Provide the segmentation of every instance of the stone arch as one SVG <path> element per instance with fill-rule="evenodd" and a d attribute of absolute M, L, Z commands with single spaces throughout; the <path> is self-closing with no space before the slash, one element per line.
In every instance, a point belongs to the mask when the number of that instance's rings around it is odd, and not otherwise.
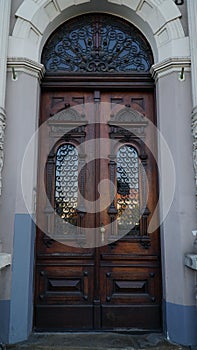
<path fill-rule="evenodd" d="M 181 14 L 178 8 L 172 0 L 136 0 L 132 1 L 124 0 L 100 0 L 102 1 L 89 0 L 24 0 L 16 13 L 16 22 L 10 40 L 9 57 L 25 57 L 36 62 L 40 62 L 41 51 L 44 44 L 51 33 L 63 22 L 72 17 L 85 12 L 98 11 L 102 11 L 113 14 L 117 14 L 136 25 L 147 38 L 152 48 L 154 56 L 155 63 L 160 62 L 170 57 L 187 57 L 189 52 L 188 45 L 180 19 Z"/>

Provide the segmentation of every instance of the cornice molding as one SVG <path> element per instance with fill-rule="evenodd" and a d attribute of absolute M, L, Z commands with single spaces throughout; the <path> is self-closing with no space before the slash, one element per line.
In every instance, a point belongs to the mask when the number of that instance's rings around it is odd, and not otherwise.
<path fill-rule="evenodd" d="M 169 74 L 175 72 L 181 72 L 181 69 L 184 68 L 184 71 L 190 71 L 191 69 L 191 61 L 190 57 L 176 57 L 174 58 L 170 58 L 158 63 L 153 65 L 150 70 L 150 72 L 155 81 L 156 81 L 161 77 Z"/>
<path fill-rule="evenodd" d="M 17 72 L 23 72 L 30 75 L 35 77 L 39 79 L 39 81 L 42 79 L 45 73 L 45 69 L 44 65 L 30 59 L 23 57 L 8 57 L 7 64 L 8 71 L 11 71 L 14 67 L 14 70 L 16 74 L 16 79 L 17 77 Z"/>

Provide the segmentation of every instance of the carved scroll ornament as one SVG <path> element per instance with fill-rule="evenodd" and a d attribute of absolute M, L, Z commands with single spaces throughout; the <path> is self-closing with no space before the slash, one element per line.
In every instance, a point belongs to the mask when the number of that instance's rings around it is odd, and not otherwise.
<path fill-rule="evenodd" d="M 6 124 L 5 123 L 5 112 L 1 107 L 0 109 L 0 194 L 1 196 L 2 188 L 2 172 L 3 166 L 4 150 L 4 132 Z"/>
<path fill-rule="evenodd" d="M 197 194 L 197 110 L 196 113 L 193 114 L 192 119 L 192 126 L 193 142 L 193 159 L 195 174 L 196 190 L 196 196 Z"/>
<path fill-rule="evenodd" d="M 42 60 L 47 72 L 77 72 L 82 73 L 109 72 L 113 73 L 128 72 L 149 72 L 152 62 L 152 55 L 149 45 L 139 31 L 132 25 L 118 18 L 105 14 L 87 14 L 78 17 L 65 23 L 57 29 L 49 39 L 43 51 Z"/>

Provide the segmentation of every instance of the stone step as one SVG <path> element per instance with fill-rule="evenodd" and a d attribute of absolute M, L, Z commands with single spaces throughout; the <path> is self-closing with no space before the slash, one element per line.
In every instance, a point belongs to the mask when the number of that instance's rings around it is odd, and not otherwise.
<path fill-rule="evenodd" d="M 38 334 L 33 333 L 28 340 L 28 341 L 12 345 L 7 345 L 5 349 L 22 350 L 121 350 L 137 350 L 141 349 L 146 350 L 146 349 L 153 350 L 188 350 L 189 348 L 169 343 L 164 338 L 161 334 L 153 333 L 155 334 L 136 335 L 116 333 L 79 333 L 45 334 Z"/>
<path fill-rule="evenodd" d="M 170 346 L 166 347 L 166 345 L 162 344 L 156 347 L 135 348 L 133 347 L 106 347 L 108 348 L 100 347 L 92 347 L 91 344 L 87 347 L 82 346 L 78 347 L 66 346 L 61 346 L 35 345 L 28 344 L 24 345 L 20 345 L 9 347 L 5 347 L 5 350 L 9 349 L 18 350 L 150 350 L 148 349 L 155 350 L 173 350 L 175 349 L 180 350 L 187 349 L 189 350 L 189 348 L 177 346 L 178 347 Z"/>

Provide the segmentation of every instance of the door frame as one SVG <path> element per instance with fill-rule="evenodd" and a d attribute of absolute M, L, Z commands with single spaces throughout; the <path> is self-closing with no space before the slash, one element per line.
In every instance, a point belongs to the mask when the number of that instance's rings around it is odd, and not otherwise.
<path fill-rule="evenodd" d="M 51 91 L 55 89 L 57 91 L 64 91 L 77 90 L 82 89 L 83 91 L 94 90 L 104 91 L 105 92 L 109 90 L 121 92 L 122 91 L 136 91 L 140 92 L 141 91 L 145 92 L 147 91 L 152 92 L 153 96 L 153 111 L 154 111 L 153 115 L 154 123 L 156 123 L 155 100 L 155 87 L 154 80 L 152 79 L 150 74 L 110 74 L 99 74 L 99 76 L 95 74 L 88 75 L 72 74 L 67 74 L 67 75 L 56 73 L 58 74 L 52 74 L 48 73 L 44 78 L 41 84 L 41 97 L 43 92 Z M 161 248 L 159 243 L 159 255 L 160 257 Z M 162 280 L 160 283 L 161 292 L 162 290 Z M 160 267 L 160 272 L 162 277 L 162 271 Z M 161 317 L 162 319 L 162 312 Z M 159 240 L 160 243 L 160 237 Z"/>

